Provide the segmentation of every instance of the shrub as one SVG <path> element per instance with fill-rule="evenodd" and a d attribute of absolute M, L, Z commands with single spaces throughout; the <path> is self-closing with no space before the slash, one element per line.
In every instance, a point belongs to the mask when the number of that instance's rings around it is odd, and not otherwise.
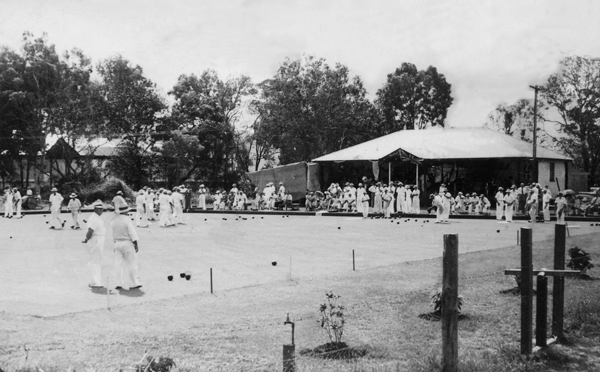
<path fill-rule="evenodd" d="M 136 367 L 136 372 L 168 372 L 177 366 L 171 358 L 167 357 L 157 357 L 147 356 L 145 360 L 139 363 Z"/>
<path fill-rule="evenodd" d="M 344 331 L 345 322 L 344 313 L 344 306 L 338 304 L 338 300 L 342 297 L 339 295 L 335 295 L 331 292 L 326 294 L 326 303 L 321 304 L 319 309 L 320 315 L 320 326 L 326 331 L 331 343 L 341 343 Z"/>
<path fill-rule="evenodd" d="M 434 309 L 433 313 L 440 314 L 441 314 L 442 308 L 442 293 L 439 289 L 436 293 L 432 294 L 431 299 L 431 304 L 434 308 Z M 461 312 L 462 307 L 463 303 L 463 297 L 459 295 L 458 298 L 458 305 L 457 303 L 458 310 L 458 314 L 462 313 Z"/>
<path fill-rule="evenodd" d="M 577 247 L 573 247 L 568 250 L 569 257 L 571 257 L 567 265 L 567 267 L 580 271 L 582 275 L 586 275 L 587 271 L 595 266 L 591 262 L 591 258 L 590 254 L 582 250 Z"/>
<path fill-rule="evenodd" d="M 107 202 L 111 201 L 118 191 L 123 191 L 123 197 L 127 200 L 134 200 L 134 192 L 123 180 L 113 177 L 108 177 L 101 183 L 97 185 L 90 185 L 81 189 L 79 197 L 83 204 L 88 204 L 92 203 L 97 199 Z"/>

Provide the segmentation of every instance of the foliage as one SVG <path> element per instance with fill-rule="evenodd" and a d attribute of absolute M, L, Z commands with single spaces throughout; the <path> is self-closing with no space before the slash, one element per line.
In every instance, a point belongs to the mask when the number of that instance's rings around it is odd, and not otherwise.
<path fill-rule="evenodd" d="M 359 77 L 350 78 L 348 67 L 337 63 L 333 69 L 323 60 L 311 56 L 298 60 L 286 59 L 273 77 L 259 84 L 260 95 L 252 104 L 254 111 L 260 116 L 254 124 L 255 145 L 258 152 L 255 160 L 267 159 L 272 153 L 270 149 L 279 149 L 279 162 L 283 164 L 301 161 L 307 161 L 330 152 L 363 142 L 374 137 L 374 131 L 379 119 L 376 109 L 366 98 L 366 91 Z"/>
<path fill-rule="evenodd" d="M 198 139 L 198 150 L 195 156 L 188 165 L 188 170 L 183 176 L 202 181 L 210 187 L 215 187 L 221 185 L 230 185 L 238 180 L 248 169 L 248 165 L 244 143 L 241 139 L 242 133 L 237 130 L 236 126 L 245 110 L 245 100 L 256 92 L 250 79 L 245 76 L 229 79 L 225 81 L 221 80 L 213 70 L 206 70 L 199 77 L 194 74 L 180 76 L 177 83 L 169 93 L 175 100 L 172 110 L 172 115 L 170 119 L 182 134 L 194 136 Z"/>
<path fill-rule="evenodd" d="M 136 189 L 148 184 L 152 176 L 154 161 L 154 154 L 149 151 L 144 151 L 146 147 L 145 143 L 127 140 L 123 140 L 119 145 L 115 155 L 113 155 L 107 165 L 107 169 L 115 176 L 124 180 L 124 182 L 131 185 Z"/>
<path fill-rule="evenodd" d="M 591 262 L 591 258 L 590 254 L 577 247 L 573 247 L 568 250 L 568 255 L 569 253 L 570 259 L 568 263 L 567 262 L 567 267 L 580 271 L 582 275 L 585 275 L 589 269 L 593 268 L 595 266 Z"/>
<path fill-rule="evenodd" d="M 556 124 L 560 136 L 554 137 L 553 142 L 568 155 L 574 158 L 576 166 L 589 174 L 589 181 L 590 185 L 598 183 L 600 179 L 600 58 L 572 56 L 564 59 L 561 63 L 561 70 L 557 73 L 550 76 L 545 85 L 540 88 L 540 94 L 548 109 L 556 110 L 558 116 L 557 120 L 546 120 Z"/>
<path fill-rule="evenodd" d="M 136 372 L 169 372 L 176 367 L 176 363 L 171 358 L 167 357 L 157 357 L 147 356 L 146 359 L 136 365 Z"/>
<path fill-rule="evenodd" d="M 3 148 L 0 174 L 11 175 L 13 169 L 6 165 L 10 163 L 6 158 L 19 162 L 28 174 L 31 167 L 36 167 L 41 171 L 49 171 L 45 166 L 46 136 L 50 134 L 59 136 L 72 146 L 82 137 L 91 138 L 101 126 L 102 120 L 99 110 L 100 94 L 96 83 L 91 80 L 91 61 L 78 49 L 66 52 L 60 58 L 53 45 L 48 43 L 46 34 L 36 39 L 30 32 L 24 32 L 21 54 L 6 48 L 0 49 L 0 120 L 3 124 L 0 130 L 0 148 Z M 65 159 L 67 165 L 65 174 L 60 174 L 61 178 L 78 179 L 80 168 L 71 165 L 76 159 L 69 155 Z M 21 178 L 21 187 L 28 187 L 28 177 Z"/>
<path fill-rule="evenodd" d="M 498 105 L 494 111 L 489 114 L 486 126 L 491 129 L 496 130 L 503 133 L 532 143 L 534 109 L 530 100 L 521 99 L 512 105 L 504 104 Z M 544 120 L 538 113 L 538 120 Z M 538 126 L 538 132 L 542 132 Z M 538 112 L 540 109 L 538 106 Z"/>
<path fill-rule="evenodd" d="M 453 101 L 451 94 L 451 85 L 446 80 L 445 76 L 439 73 L 435 67 L 430 66 L 424 71 L 418 71 L 415 65 L 408 63 L 402 63 L 401 67 L 396 69 L 393 73 L 388 74 L 386 83 L 377 93 L 376 104 L 383 114 L 384 119 L 381 135 L 404 129 L 424 129 L 430 126 L 444 126 L 447 112 Z"/>
<path fill-rule="evenodd" d="M 118 150 L 117 156 L 112 159 L 108 166 L 111 171 L 136 188 L 146 184 L 153 171 L 153 155 L 152 148 L 156 142 L 167 137 L 168 126 L 169 122 L 163 119 L 167 106 L 163 98 L 158 95 L 155 84 L 143 75 L 143 69 L 137 65 L 132 65 L 120 55 L 100 62 L 97 67 L 98 72 L 102 79 L 100 90 L 103 98 L 102 103 L 102 114 L 106 124 L 105 129 L 107 138 L 119 138 L 123 140 Z"/>
<path fill-rule="evenodd" d="M 331 342 L 336 344 L 341 342 L 343 336 L 345 324 L 344 310 L 345 310 L 344 306 L 337 303 L 341 297 L 340 295 L 336 295 L 332 292 L 326 293 L 326 302 L 320 305 L 319 311 L 320 315 L 320 320 L 319 320 L 321 328 L 325 330 Z"/>
<path fill-rule="evenodd" d="M 443 291 L 439 290 L 438 291 L 432 294 L 431 297 L 431 305 L 432 305 L 434 309 L 434 313 L 438 313 L 441 314 L 442 308 L 442 292 Z M 457 306 L 458 310 L 458 314 L 462 313 L 461 312 L 462 307 L 463 303 L 463 297 L 459 295 L 458 298 Z"/>
<path fill-rule="evenodd" d="M 84 205 L 90 204 L 97 200 L 101 200 L 105 202 L 110 202 L 114 197 L 118 191 L 122 191 L 124 199 L 133 200 L 135 192 L 121 179 L 109 176 L 102 183 L 94 185 L 82 186 L 77 190 L 65 190 L 64 196 L 68 192 L 74 191 L 78 192 L 79 198 Z"/>
<path fill-rule="evenodd" d="M 184 134 L 179 130 L 172 132 L 171 137 L 168 141 L 163 142 L 161 146 L 157 149 L 156 166 L 156 175 L 166 182 L 168 188 L 181 184 L 191 176 L 196 170 L 195 164 L 197 164 L 199 155 L 203 148 L 196 136 Z"/>

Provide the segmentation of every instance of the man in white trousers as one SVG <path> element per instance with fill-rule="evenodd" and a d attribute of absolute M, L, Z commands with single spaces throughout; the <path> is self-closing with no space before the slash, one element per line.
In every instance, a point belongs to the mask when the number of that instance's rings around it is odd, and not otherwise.
<path fill-rule="evenodd" d="M 62 195 L 58 192 L 56 188 L 51 188 L 51 194 L 49 198 L 50 204 L 51 218 L 49 222 L 50 226 L 50 229 L 55 229 L 57 228 L 54 224 L 55 221 L 58 221 L 58 228 L 63 228 L 66 221 L 61 220 L 60 217 L 61 206 L 63 201 Z"/>
<path fill-rule="evenodd" d="M 499 187 L 497 192 L 495 196 L 496 202 L 496 220 L 501 221 L 503 216 L 504 204 L 504 197 L 503 188 Z"/>
<path fill-rule="evenodd" d="M 88 219 L 86 237 L 83 243 L 88 243 L 91 239 L 92 243 L 89 246 L 89 259 L 88 266 L 90 270 L 91 278 L 89 285 L 92 288 L 98 288 L 103 287 L 101 274 L 102 262 L 105 240 L 106 230 L 104 222 L 101 217 L 104 209 L 102 201 L 98 200 L 91 205 L 94 209 L 93 213 Z"/>
<path fill-rule="evenodd" d="M 138 193 L 136 200 L 136 226 L 138 227 L 147 228 L 149 225 L 146 210 L 146 194 L 142 188 Z"/>
<path fill-rule="evenodd" d="M 511 190 L 507 190 L 507 191 L 504 197 L 505 211 L 506 222 L 508 223 L 512 223 L 514 210 L 515 206 L 517 202 L 517 193 Z"/>
<path fill-rule="evenodd" d="M 156 216 L 154 212 L 154 206 L 155 194 L 153 190 L 149 188 L 146 190 L 145 201 L 145 207 L 147 219 L 149 221 L 154 221 L 156 220 Z"/>
<path fill-rule="evenodd" d="M 405 209 L 405 203 L 404 201 L 406 197 L 406 193 L 407 191 L 402 182 L 397 183 L 399 186 L 396 191 L 397 191 L 396 209 L 398 213 L 406 213 L 410 212 Z"/>
<path fill-rule="evenodd" d="M 128 290 L 142 287 L 139 280 L 138 269 L 138 260 L 137 256 L 138 248 L 138 236 L 132 222 L 127 214 L 131 209 L 127 206 L 121 206 L 118 212 L 112 220 L 111 225 L 114 244 L 115 263 L 116 283 L 115 289 L 120 290 Z"/>
<path fill-rule="evenodd" d="M 183 221 L 183 213 L 185 201 L 183 196 L 180 192 L 180 188 L 174 188 L 173 191 L 172 198 L 174 206 L 174 211 L 173 222 L 176 224 L 184 224 Z"/>
<path fill-rule="evenodd" d="M 22 210 L 22 197 L 20 193 L 17 188 L 13 188 L 13 196 L 15 207 L 16 214 L 15 218 L 23 218 L 23 216 L 21 212 Z"/>
<path fill-rule="evenodd" d="M 11 189 L 7 188 L 5 191 L 4 212 L 4 217 L 7 218 L 13 218 L 13 200 L 14 196 Z"/>
<path fill-rule="evenodd" d="M 438 223 L 442 223 L 444 219 L 444 207 L 443 203 L 442 196 L 440 196 L 438 192 L 436 192 L 433 199 L 432 205 L 436 207 L 436 224 Z"/>
<path fill-rule="evenodd" d="M 206 201 L 207 189 L 206 189 L 204 184 L 201 184 L 198 191 L 199 195 L 198 209 L 199 208 L 200 208 L 205 211 L 206 209 Z M 216 208 L 214 209 L 219 209 L 217 208 Z"/>

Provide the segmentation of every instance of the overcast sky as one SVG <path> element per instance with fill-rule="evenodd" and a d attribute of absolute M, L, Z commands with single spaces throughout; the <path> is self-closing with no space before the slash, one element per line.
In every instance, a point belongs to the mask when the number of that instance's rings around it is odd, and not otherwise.
<path fill-rule="evenodd" d="M 77 46 L 95 61 L 119 54 L 143 68 L 146 76 L 155 82 L 166 95 L 180 74 L 199 73 L 208 68 L 215 69 L 221 77 L 244 74 L 259 82 L 272 76 L 286 56 L 297 60 L 303 53 L 325 58 L 329 64 L 342 63 L 349 67 L 352 74 L 361 76 L 371 97 L 385 83 L 386 75 L 405 62 L 414 63 L 420 71 L 433 64 L 451 85 L 454 100 L 446 124 L 456 127 L 481 126 L 490 112 L 500 103 L 512 103 L 521 98 L 533 98 L 533 92 L 528 85 L 541 83 L 558 68 L 558 62 L 567 55 L 600 56 L 600 0 L 556 1 L 481 1 L 420 0 L 306 1 L 266 0 L 259 1 L 191 0 L 108 0 L 96 1 L 74 0 L 0 0 L 0 44 L 19 49 L 23 31 L 28 30 L 39 36 L 44 31 L 60 52 Z"/>

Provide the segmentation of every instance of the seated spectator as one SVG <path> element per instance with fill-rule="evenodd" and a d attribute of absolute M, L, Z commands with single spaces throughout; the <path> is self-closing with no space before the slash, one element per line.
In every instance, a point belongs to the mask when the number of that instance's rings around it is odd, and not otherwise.
<path fill-rule="evenodd" d="M 218 190 L 215 192 L 213 205 L 213 210 L 221 210 L 222 208 L 221 209 L 222 196 L 219 190 Z"/>
<path fill-rule="evenodd" d="M 585 208 L 584 211 L 584 215 L 587 216 L 594 213 L 595 212 L 600 212 L 600 191 L 597 191 L 595 196 L 591 201 Z"/>
<path fill-rule="evenodd" d="M 315 197 L 313 192 L 308 192 L 306 196 L 305 207 L 307 211 L 312 211 L 316 210 L 317 206 L 316 197 Z"/>

